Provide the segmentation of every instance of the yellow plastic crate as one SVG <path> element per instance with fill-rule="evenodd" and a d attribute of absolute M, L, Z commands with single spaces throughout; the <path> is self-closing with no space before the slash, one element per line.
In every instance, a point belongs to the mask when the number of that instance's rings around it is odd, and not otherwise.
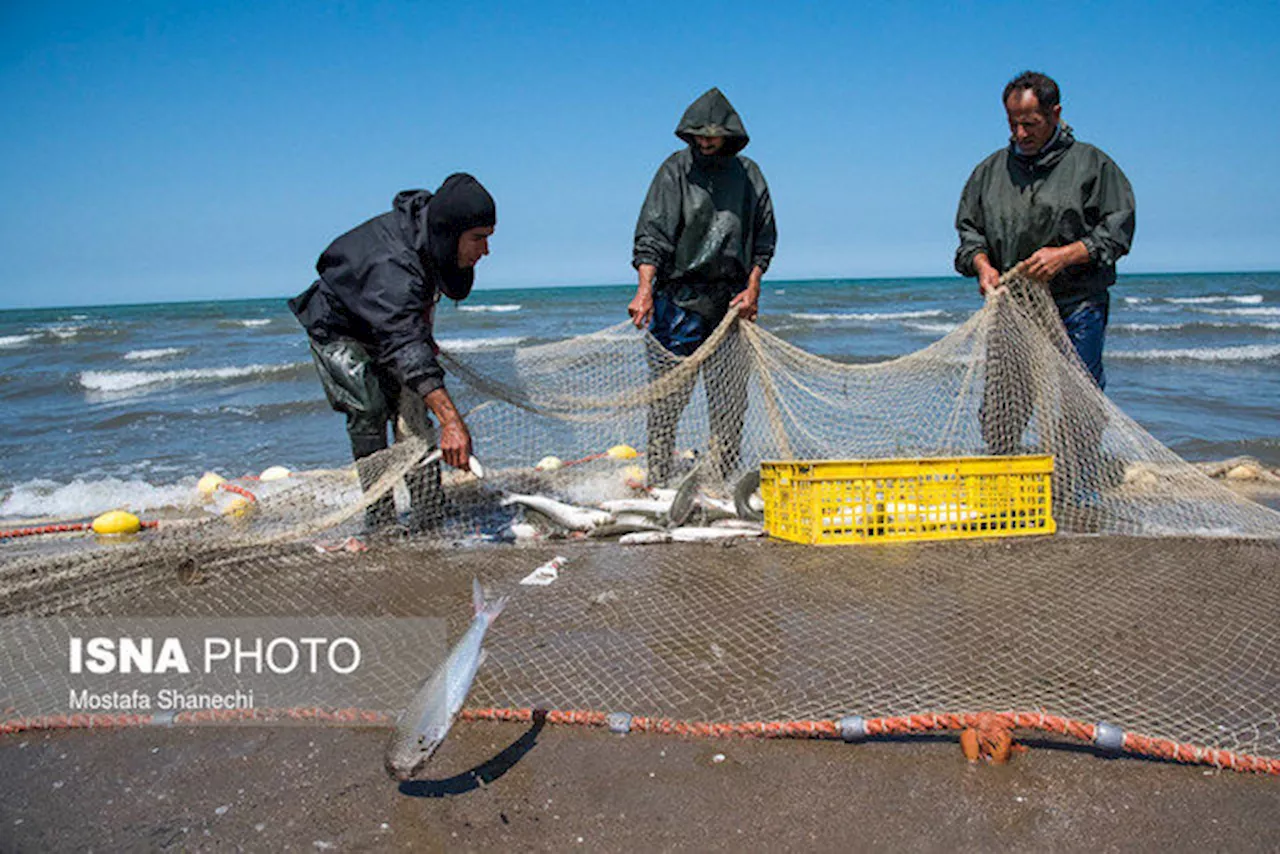
<path fill-rule="evenodd" d="M 764 501 L 765 532 L 774 537 L 800 543 L 824 545 L 1039 535 L 1052 533 L 1057 529 L 1051 513 L 1052 455 L 1033 456 L 844 461 L 762 461 L 760 490 Z"/>

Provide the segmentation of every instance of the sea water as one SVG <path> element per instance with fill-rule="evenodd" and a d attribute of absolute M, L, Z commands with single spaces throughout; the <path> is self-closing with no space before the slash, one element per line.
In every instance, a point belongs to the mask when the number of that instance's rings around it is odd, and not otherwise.
<path fill-rule="evenodd" d="M 324 400 L 303 332 L 282 299 L 0 311 L 0 517 L 84 516 L 125 504 L 136 511 L 188 502 L 194 482 L 207 469 L 234 477 L 277 465 L 298 469 L 341 466 L 350 460 L 343 419 Z M 1252 454 L 1272 466 L 1280 465 L 1280 273 L 1122 276 L 1113 290 L 1106 353 L 1107 395 L 1155 436 L 1192 461 Z M 950 278 L 765 282 L 759 324 L 801 348 L 839 361 L 865 363 L 891 359 L 925 347 L 950 332 L 982 306 L 973 280 Z M 552 341 L 595 331 L 623 321 L 634 286 L 478 290 L 462 304 L 441 303 L 435 329 L 441 345 L 457 353 Z"/>

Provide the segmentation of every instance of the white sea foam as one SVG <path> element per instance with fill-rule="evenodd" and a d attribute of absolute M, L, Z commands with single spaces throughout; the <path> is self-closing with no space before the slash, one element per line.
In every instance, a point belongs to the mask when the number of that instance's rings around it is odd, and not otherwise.
<path fill-rule="evenodd" d="M 241 319 L 233 321 L 235 324 L 249 328 L 262 327 L 268 325 L 273 321 L 269 318 L 256 318 L 254 319 Z"/>
<path fill-rule="evenodd" d="M 493 305 L 483 305 L 459 306 L 459 311 L 470 312 L 488 312 L 503 313 L 520 311 L 522 306 L 518 304 L 497 304 Z"/>
<path fill-rule="evenodd" d="M 34 340 L 37 336 L 33 334 L 20 335 L 0 336 L 0 348 L 13 348 L 20 347 Z"/>
<path fill-rule="evenodd" d="M 123 357 L 126 360 L 137 361 L 163 359 L 179 355 L 185 352 L 185 348 L 159 348 L 157 349 L 147 349 L 137 350 L 126 353 Z"/>
<path fill-rule="evenodd" d="M 75 337 L 90 327 L 83 325 L 53 325 L 46 327 L 43 331 L 47 334 L 62 340 L 70 339 Z"/>
<path fill-rule="evenodd" d="M 0 517 L 35 518 L 76 518 L 93 516 L 109 510 L 124 508 L 135 513 L 166 507 L 184 507 L 196 503 L 195 480 L 168 486 L 156 486 L 141 480 L 125 480 L 106 478 L 101 480 L 74 480 L 67 484 L 41 479 L 17 484 L 0 505 Z"/>
<path fill-rule="evenodd" d="M 585 336 L 594 341 L 619 342 L 629 342 L 637 340 L 639 336 L 639 330 L 619 332 L 608 329 L 591 333 Z"/>
<path fill-rule="evenodd" d="M 1152 302 L 1152 298 L 1146 297 L 1137 297 L 1127 296 L 1122 299 L 1126 304 L 1133 305 L 1140 305 Z"/>
<path fill-rule="evenodd" d="M 1153 323 L 1130 323 L 1126 324 L 1115 324 L 1111 326 L 1112 330 L 1117 331 L 1140 332 L 1151 332 L 1176 330 L 1184 328 L 1187 324 L 1183 323 L 1171 323 L 1167 324 Z"/>
<path fill-rule="evenodd" d="M 1110 327 L 1114 331 L 1145 332 L 1174 331 L 1194 327 L 1235 330 L 1246 329 L 1260 329 L 1275 330 L 1280 329 L 1280 322 L 1242 322 L 1236 323 L 1199 321 L 1195 322 L 1167 323 L 1141 323 L 1115 324 Z"/>
<path fill-rule="evenodd" d="M 954 323 L 934 323 L 912 322 L 906 322 L 903 326 L 923 332 L 932 333 L 948 334 L 958 329 L 960 324 Z"/>
<path fill-rule="evenodd" d="M 1270 360 L 1280 357 L 1280 345 L 1251 345 L 1231 347 L 1211 348 L 1162 349 L 1107 352 L 1107 358 L 1114 359 L 1140 361 L 1175 361 L 1179 360 L 1209 362 L 1220 362 L 1237 361 L 1241 362 Z"/>
<path fill-rule="evenodd" d="M 82 387 L 91 391 L 120 393 L 163 384 L 181 384 L 197 382 L 206 382 L 276 374 L 295 370 L 299 368 L 300 364 L 266 365 L 260 364 L 238 367 L 175 370 L 171 371 L 90 371 L 81 373 L 79 380 Z"/>
<path fill-rule="evenodd" d="M 1264 307 L 1260 308 L 1243 308 L 1221 309 L 1202 309 L 1203 312 L 1216 315 L 1242 316 L 1255 317 L 1280 317 L 1280 307 Z"/>
<path fill-rule="evenodd" d="M 511 336 L 507 337 L 473 338 L 445 339 L 437 342 L 442 349 L 452 352 L 470 352 L 485 349 L 516 346 L 528 339 L 518 336 Z"/>
<path fill-rule="evenodd" d="M 1257 305 L 1263 303 L 1263 297 L 1260 293 L 1249 295 L 1235 295 L 1171 298 L 1166 298 L 1167 302 L 1175 304 L 1186 304 L 1193 305 L 1223 303 L 1233 303 L 1247 305 Z"/>
<path fill-rule="evenodd" d="M 871 322 L 890 320 L 903 320 L 917 318 L 939 317 L 944 315 L 945 311 L 938 309 L 931 310 L 909 311 L 900 312 L 832 313 L 793 312 L 789 315 L 795 319 L 819 321 L 826 321 L 833 320 L 838 321 Z"/>

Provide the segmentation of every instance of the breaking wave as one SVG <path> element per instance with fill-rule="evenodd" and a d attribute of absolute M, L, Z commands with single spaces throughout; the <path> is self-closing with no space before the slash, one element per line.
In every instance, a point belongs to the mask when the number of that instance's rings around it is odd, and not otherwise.
<path fill-rule="evenodd" d="M 960 324 L 956 323 L 938 323 L 916 322 L 907 322 L 902 325 L 908 328 L 927 333 L 948 334 L 959 328 Z"/>
<path fill-rule="evenodd" d="M 1125 351 L 1111 351 L 1106 358 L 1137 361 L 1189 361 L 1212 362 L 1244 362 L 1272 360 L 1280 356 L 1280 345 L 1252 345 L 1246 346 L 1211 348 L 1161 349 Z"/>
<path fill-rule="evenodd" d="M 1145 305 L 1157 302 L 1178 305 L 1205 305 L 1227 303 L 1247 305 L 1257 305 L 1263 303 L 1264 297 L 1260 294 L 1250 294 L 1246 295 L 1222 295 L 1191 297 L 1143 297 L 1127 296 L 1122 299 L 1124 303 L 1130 305 Z"/>
<path fill-rule="evenodd" d="M 248 319 L 239 319 L 219 321 L 218 326 L 224 326 L 254 328 L 263 327 L 269 325 L 273 322 L 271 318 L 252 318 Z"/>
<path fill-rule="evenodd" d="M 457 310 L 465 312 L 490 312 L 503 313 L 520 311 L 522 306 L 518 304 L 497 304 L 493 305 L 483 305 L 459 306 Z"/>
<path fill-rule="evenodd" d="M 1198 305 L 1202 304 L 1231 303 L 1250 305 L 1255 305 L 1263 303 L 1263 296 L 1259 294 L 1251 294 L 1249 295 L 1236 295 L 1168 298 L 1164 301 L 1176 304 Z"/>
<path fill-rule="evenodd" d="M 1202 309 L 1206 313 L 1217 315 L 1242 316 L 1249 316 L 1256 317 L 1260 316 L 1275 317 L 1280 317 L 1280 307 L 1263 307 L 1259 308 Z"/>
<path fill-rule="evenodd" d="M 77 479 L 63 485 L 44 478 L 17 484 L 0 504 L 0 517 L 35 518 L 77 518 L 93 516 L 112 509 L 126 508 L 135 513 L 169 507 L 185 507 L 197 502 L 194 480 L 167 486 L 156 486 L 143 480 L 131 479 L 105 478 L 100 480 Z"/>
<path fill-rule="evenodd" d="M 0 348 L 15 348 L 20 347 L 34 340 L 37 336 L 34 334 L 25 334 L 23 335 L 18 335 L 0 336 Z"/>
<path fill-rule="evenodd" d="M 252 365 L 239 367 L 176 370 L 170 371 L 89 371 L 81 373 L 79 379 L 80 385 L 87 390 L 99 392 L 126 392 L 159 385 L 166 385 L 209 382 L 296 373 L 302 368 L 310 367 L 310 363 L 291 363 L 280 365 Z"/>
<path fill-rule="evenodd" d="M 174 357 L 182 354 L 187 351 L 183 348 L 160 348 L 156 349 L 149 349 L 137 350 L 126 353 L 123 357 L 125 360 L 136 361 L 154 360 Z"/>
<path fill-rule="evenodd" d="M 1135 332 L 1158 332 L 1208 329 L 1215 330 L 1249 330 L 1253 329 L 1280 330 L 1280 322 L 1250 322 L 1238 323 L 1216 322 L 1200 322 L 1190 321 L 1177 323 L 1130 323 L 1114 324 L 1109 327 L 1114 331 Z"/>
<path fill-rule="evenodd" d="M 470 352 L 483 349 L 509 347 L 516 346 L 529 339 L 522 336 L 510 336 L 506 337 L 493 337 L 446 339 L 437 342 L 442 349 L 453 352 Z"/>
<path fill-rule="evenodd" d="M 789 315 L 795 319 L 815 321 L 839 321 L 872 322 L 887 320 L 903 320 L 944 316 L 946 312 L 940 309 L 894 312 L 869 312 L 861 313 L 855 312 L 833 313 L 794 312 Z"/>

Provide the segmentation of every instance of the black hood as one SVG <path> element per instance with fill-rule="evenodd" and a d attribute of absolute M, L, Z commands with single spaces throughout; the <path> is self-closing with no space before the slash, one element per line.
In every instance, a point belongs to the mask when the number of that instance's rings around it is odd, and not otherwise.
<path fill-rule="evenodd" d="M 464 299 L 470 292 L 474 279 L 474 268 L 460 269 L 457 264 L 457 243 L 460 236 L 470 228 L 496 226 L 496 208 L 493 198 L 473 176 L 463 173 L 455 173 L 447 178 L 434 194 L 424 190 L 403 191 L 396 196 L 392 206 L 404 214 L 412 225 L 412 243 L 423 263 L 436 271 L 442 280 L 444 294 L 453 299 Z"/>
<path fill-rule="evenodd" d="M 719 136 L 725 139 L 721 153 L 725 156 L 735 155 L 748 145 L 749 138 L 741 119 L 725 95 L 717 88 L 713 87 L 696 99 L 686 110 L 675 132 L 680 139 L 693 146 L 695 136 Z"/>

